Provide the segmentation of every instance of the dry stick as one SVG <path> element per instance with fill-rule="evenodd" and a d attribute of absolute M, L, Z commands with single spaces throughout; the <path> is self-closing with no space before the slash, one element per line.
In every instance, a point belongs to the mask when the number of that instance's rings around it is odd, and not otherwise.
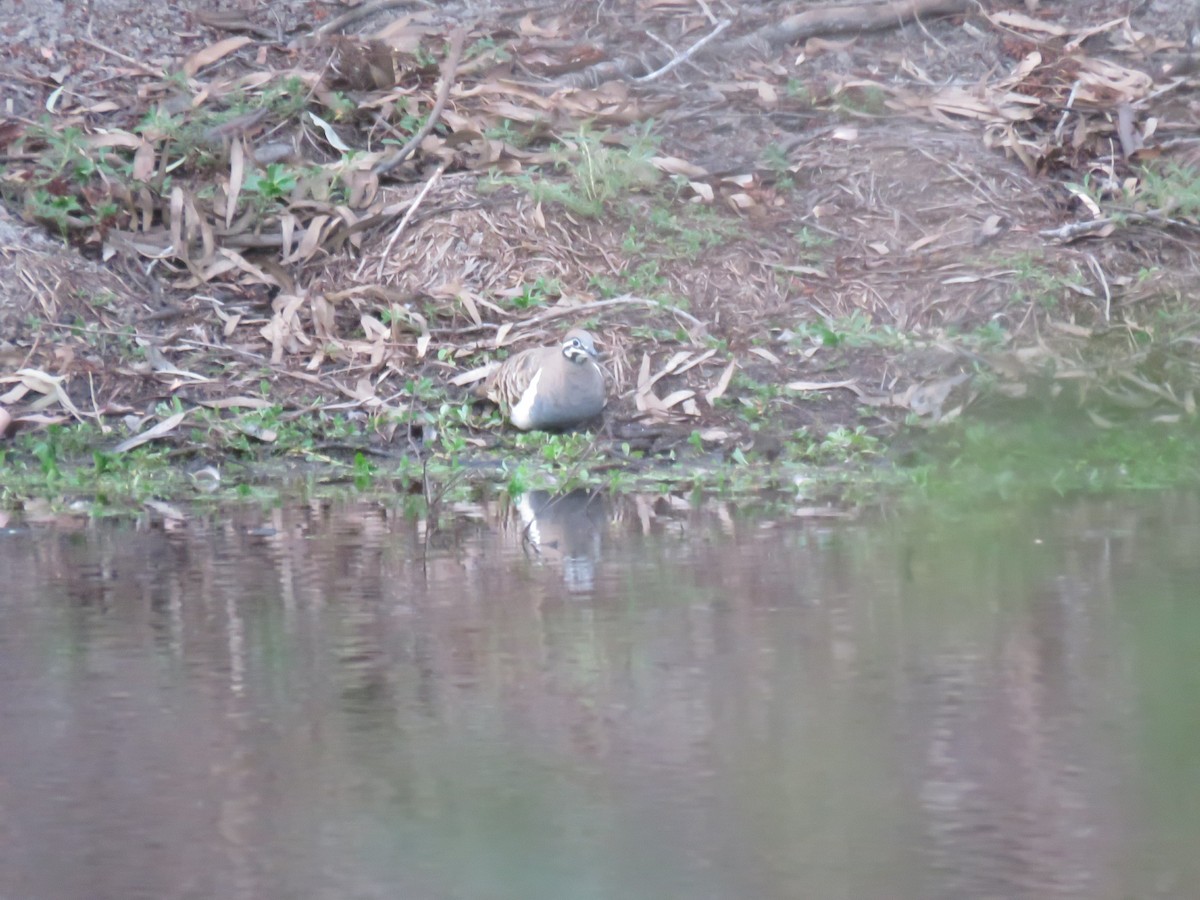
<path fill-rule="evenodd" d="M 388 242 L 379 261 L 376 273 L 376 280 L 381 280 L 387 260 L 395 244 L 429 191 L 440 178 L 446 168 L 446 163 L 442 162 L 432 174 L 405 213 Z M 365 260 L 356 273 L 356 278 L 360 276 Z"/>
<path fill-rule="evenodd" d="M 387 173 L 403 162 L 434 128 L 447 102 L 461 55 L 467 28 L 460 27 L 453 30 L 450 35 L 450 47 L 446 58 L 442 65 L 441 82 L 435 104 L 422 128 L 398 151 L 388 158 L 377 163 L 372 172 L 377 176 Z"/>
<path fill-rule="evenodd" d="M 975 5 L 975 0 L 892 0 L 879 4 L 833 7 L 809 10 L 787 18 L 777 25 L 766 26 L 727 44 L 722 44 L 722 53 L 731 57 L 740 52 L 761 50 L 762 45 L 777 47 L 824 35 L 877 30 L 897 27 L 911 20 L 963 13 Z M 605 62 L 559 80 L 559 84 L 572 87 L 593 87 L 607 80 L 629 77 L 650 68 L 639 59 L 629 58 Z M 660 57 L 653 64 L 664 64 L 668 58 Z M 714 49 L 710 47 L 699 56 L 707 56 Z"/>
<path fill-rule="evenodd" d="M 1103 288 L 1105 297 L 1104 317 L 1106 322 L 1111 321 L 1111 305 L 1112 297 L 1108 282 L 1098 261 L 1092 253 L 1086 253 L 1085 258 L 1089 267 Z"/>
<path fill-rule="evenodd" d="M 1065 224 L 1055 228 L 1039 230 L 1039 236 L 1058 240 L 1069 243 L 1079 238 L 1089 236 L 1110 226 L 1116 227 L 1140 225 L 1155 225 L 1163 227 L 1173 227 L 1192 232 L 1197 231 L 1197 226 L 1185 221 L 1172 218 L 1160 212 L 1151 211 L 1146 213 L 1127 212 L 1118 217 L 1106 217 Z"/>
<path fill-rule="evenodd" d="M 699 327 L 704 327 L 705 323 L 678 307 L 659 303 L 645 298 L 624 295 L 620 297 L 594 301 L 572 306 L 556 308 L 521 321 L 519 324 L 523 327 L 539 324 L 560 317 L 598 309 L 621 305 L 643 305 L 665 309 Z M 453 329 L 431 329 L 432 334 L 462 334 L 500 328 L 494 323 L 482 323 Z"/>
<path fill-rule="evenodd" d="M 161 77 L 164 70 L 146 66 L 143 62 L 123 53 L 99 43 L 87 37 L 78 37 L 79 41 L 105 53 L 109 54 L 142 70 L 143 74 Z"/>
<path fill-rule="evenodd" d="M 331 386 L 318 377 L 304 373 L 291 371 L 279 364 L 271 363 L 267 357 L 227 345 L 214 344 L 209 342 L 195 339 L 184 338 L 179 341 L 181 345 L 193 346 L 213 350 L 247 359 L 255 362 L 262 366 L 269 367 L 275 375 L 292 378 L 327 389 Z"/>
<path fill-rule="evenodd" d="M 720 21 L 715 29 L 698 41 L 690 48 L 682 54 L 676 56 L 666 64 L 653 72 L 633 79 L 636 82 L 642 83 L 651 81 L 669 72 L 693 56 L 703 47 L 714 39 L 731 25 L 731 20 L 725 19 Z"/>

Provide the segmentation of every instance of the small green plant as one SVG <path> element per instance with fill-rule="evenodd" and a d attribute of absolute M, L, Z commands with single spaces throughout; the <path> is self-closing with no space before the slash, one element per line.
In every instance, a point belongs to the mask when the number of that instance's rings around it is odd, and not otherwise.
<path fill-rule="evenodd" d="M 518 149 L 528 146 L 533 138 L 529 129 L 515 125 L 510 119 L 505 118 L 484 130 L 484 136 L 491 140 L 498 140 Z"/>
<path fill-rule="evenodd" d="M 736 234 L 738 225 L 722 218 L 707 207 L 688 205 L 678 209 L 672 209 L 656 203 L 647 213 L 629 226 L 623 248 L 628 255 L 677 260 L 695 260 L 708 250 L 731 238 Z"/>
<path fill-rule="evenodd" d="M 246 178 L 242 188 L 245 193 L 257 195 L 264 201 L 273 203 L 288 197 L 297 185 L 297 176 L 293 170 L 281 163 L 269 163 L 262 172 L 251 173 Z"/>
<path fill-rule="evenodd" d="M 1052 271 L 1046 264 L 1043 256 L 1030 252 L 1023 252 L 998 261 L 1012 270 L 1012 276 L 1015 286 L 1012 299 L 1017 303 L 1033 301 L 1047 309 L 1053 309 L 1057 307 L 1069 286 L 1081 284 L 1082 280 L 1080 273 L 1062 274 Z"/>
<path fill-rule="evenodd" d="M 829 432 L 817 448 L 818 457 L 828 461 L 852 461 L 865 456 L 873 456 L 880 452 L 880 444 L 878 439 L 867 433 L 866 426 L 857 426 L 852 429 L 840 426 Z"/>
<path fill-rule="evenodd" d="M 794 101 L 804 107 L 811 107 L 813 103 L 812 93 L 807 84 L 800 80 L 795 78 L 789 78 L 785 86 L 785 96 L 790 100 Z"/>
<path fill-rule="evenodd" d="M 183 117 L 177 114 L 173 114 L 160 107 L 155 107 L 144 115 L 142 119 L 134 128 L 134 132 L 151 141 L 155 141 L 164 139 L 177 140 L 182 136 L 185 124 Z"/>
<path fill-rule="evenodd" d="M 42 473 L 50 480 L 58 479 L 62 475 L 58 463 L 58 450 L 55 439 L 58 433 L 52 430 L 45 439 L 34 444 L 32 451 L 33 455 L 40 463 Z"/>
<path fill-rule="evenodd" d="M 72 220 L 80 216 L 82 208 L 74 195 L 52 195 L 44 189 L 39 189 L 27 198 L 27 211 L 33 219 L 53 226 L 64 239 L 68 236 L 72 226 Z"/>
<path fill-rule="evenodd" d="M 510 305 L 514 308 L 523 310 L 535 307 L 547 306 L 556 301 L 563 295 L 562 283 L 558 279 L 539 276 L 533 282 L 522 285 L 520 292 L 509 300 Z"/>
<path fill-rule="evenodd" d="M 789 189 L 795 186 L 792 164 L 786 152 L 780 145 L 773 143 L 766 146 L 762 152 L 762 158 L 766 167 L 774 175 L 776 185 L 784 189 Z"/>
<path fill-rule="evenodd" d="M 343 121 L 352 119 L 358 111 L 358 104 L 350 97 L 340 91 L 334 91 L 325 97 L 325 105 L 334 121 Z"/>
<path fill-rule="evenodd" d="M 1200 174 L 1195 167 L 1184 166 L 1176 162 L 1170 162 L 1160 171 L 1147 166 L 1142 169 L 1140 175 L 1140 184 L 1137 196 L 1139 206 L 1173 216 L 1192 218 L 1200 216 Z"/>
<path fill-rule="evenodd" d="M 308 100 L 309 92 L 302 79 L 296 76 L 290 76 L 269 85 L 262 93 L 255 106 L 266 106 L 275 116 L 286 119 L 291 118 L 303 111 Z"/>
<path fill-rule="evenodd" d="M 820 252 L 827 248 L 833 241 L 830 237 L 806 226 L 802 226 L 791 233 L 801 253 L 801 259 L 815 260 L 820 258 Z"/>
<path fill-rule="evenodd" d="M 511 57 L 509 51 L 492 37 L 483 37 L 472 43 L 464 52 L 464 59 L 470 60 L 490 54 L 496 62 L 507 62 Z"/>
<path fill-rule="evenodd" d="M 668 284 L 666 276 L 661 273 L 658 262 L 651 260 L 640 263 L 624 273 L 625 282 L 629 292 L 646 296 L 652 296 L 660 292 Z"/>
<path fill-rule="evenodd" d="M 836 318 L 831 317 L 814 321 L 798 323 L 793 330 L 796 339 L 804 344 L 815 344 L 830 348 L 874 346 L 900 347 L 908 343 L 908 338 L 891 326 L 874 324 L 866 313 L 856 309 L 848 316 Z"/>
<path fill-rule="evenodd" d="M 572 137 L 564 138 L 550 151 L 554 167 L 566 172 L 569 180 L 565 183 L 528 175 L 516 179 L 537 201 L 561 204 L 573 213 L 590 218 L 597 218 L 604 212 L 608 204 L 635 190 L 647 190 L 658 184 L 660 175 L 649 161 L 654 146 L 644 135 L 625 148 L 607 146 L 591 131 L 585 128 Z"/>
<path fill-rule="evenodd" d="M 95 150 L 88 145 L 86 136 L 82 129 L 72 126 L 56 130 L 46 119 L 41 124 L 30 129 L 27 136 L 30 141 L 45 143 L 45 147 L 38 160 L 43 183 L 61 176 L 85 185 L 99 169 L 98 156 Z"/>
<path fill-rule="evenodd" d="M 886 112 L 887 95 L 883 89 L 872 85 L 863 86 L 859 85 L 839 91 L 836 95 L 835 100 L 837 108 L 847 113 L 862 116 L 880 116 Z"/>

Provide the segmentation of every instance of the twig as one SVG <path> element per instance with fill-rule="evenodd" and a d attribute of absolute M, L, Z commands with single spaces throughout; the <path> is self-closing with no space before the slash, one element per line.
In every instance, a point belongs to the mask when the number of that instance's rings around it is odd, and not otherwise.
<path fill-rule="evenodd" d="M 929 40 L 931 40 L 938 48 L 947 53 L 950 53 L 949 49 L 928 30 L 921 18 L 920 12 L 913 17 L 916 24 Z"/>
<path fill-rule="evenodd" d="M 163 72 L 162 69 L 156 69 L 145 65 L 142 61 L 99 43 L 87 37 L 80 36 L 78 40 L 94 48 L 124 61 L 140 69 L 144 74 L 154 76 L 162 76 Z"/>
<path fill-rule="evenodd" d="M 376 274 L 376 279 L 381 280 L 388 257 L 399 237 L 403 233 L 413 216 L 432 187 L 440 178 L 446 168 L 446 163 L 442 162 L 428 180 L 404 214 L 388 242 L 379 261 Z M 356 277 L 361 275 L 362 264 L 360 264 Z"/>
<path fill-rule="evenodd" d="M 227 345 L 221 345 L 195 339 L 183 338 L 178 342 L 182 346 L 190 346 L 208 349 L 236 356 L 253 361 L 261 366 L 270 368 L 275 374 L 299 380 L 329 390 L 336 388 L 316 376 L 290 370 L 278 364 L 272 364 L 267 357 Z"/>
<path fill-rule="evenodd" d="M 1103 288 L 1105 299 L 1104 318 L 1107 323 L 1111 320 L 1111 291 L 1103 270 L 1095 256 L 1090 253 L 1086 253 L 1085 258 L 1091 270 Z"/>
<path fill-rule="evenodd" d="M 698 5 L 700 6 L 711 24 L 716 25 L 718 21 L 708 4 L 705 0 L 697 0 Z"/>
<path fill-rule="evenodd" d="M 1112 218 L 1104 217 L 1104 218 L 1068 223 L 1058 227 L 1039 231 L 1039 235 L 1046 238 L 1059 240 L 1068 243 L 1082 237 L 1091 235 L 1110 227 L 1115 227 L 1117 223 Z"/>
<path fill-rule="evenodd" d="M 375 165 L 372 172 L 377 176 L 387 173 L 402 163 L 435 127 L 447 102 L 461 55 L 466 34 L 466 28 L 461 26 L 450 33 L 450 47 L 442 66 L 440 87 L 435 103 L 426 121 L 419 131 L 398 151 Z"/>
<path fill-rule="evenodd" d="M 731 25 L 731 20 L 723 19 L 717 24 L 716 28 L 698 41 L 682 54 L 676 56 L 665 65 L 646 75 L 632 79 L 639 83 L 649 82 L 671 71 L 698 52 L 701 48 L 714 39 Z"/>
<path fill-rule="evenodd" d="M 619 297 L 602 300 L 592 301 L 574 306 L 551 309 L 522 321 L 521 325 L 531 325 L 584 311 L 622 305 L 642 305 L 666 309 L 699 327 L 704 327 L 705 323 L 678 307 L 665 305 L 653 300 L 629 295 L 623 295 Z"/>
<path fill-rule="evenodd" d="M 1062 115 L 1054 133 L 1055 141 L 1060 143 L 1062 134 L 1074 105 L 1078 91 L 1081 85 L 1081 81 L 1077 79 L 1073 84 L 1067 100 L 1063 110 Z"/>

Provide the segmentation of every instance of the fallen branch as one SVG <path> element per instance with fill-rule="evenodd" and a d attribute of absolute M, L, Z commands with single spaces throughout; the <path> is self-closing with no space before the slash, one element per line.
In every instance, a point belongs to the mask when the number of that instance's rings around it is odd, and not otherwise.
<path fill-rule="evenodd" d="M 776 25 L 765 26 L 730 43 L 705 43 L 703 47 L 694 47 L 685 55 L 697 59 L 711 56 L 719 47 L 722 56 L 733 59 L 740 53 L 757 51 L 765 47 L 774 50 L 788 44 L 819 36 L 872 31 L 898 27 L 910 21 L 962 13 L 974 5 L 973 0 L 890 0 L 884 3 L 812 9 L 789 17 Z M 564 77 L 559 83 L 572 87 L 594 87 L 608 80 L 644 77 L 652 68 L 669 66 L 673 54 L 663 51 L 636 58 L 606 61 L 583 71 Z"/>
<path fill-rule="evenodd" d="M 365 3 L 353 8 L 347 12 L 328 21 L 316 29 L 314 33 L 318 35 L 340 34 L 350 25 L 379 12 L 400 7 L 420 4 L 432 8 L 434 4 L 425 0 L 374 0 L 374 2 Z"/>
<path fill-rule="evenodd" d="M 892 0 L 881 4 L 848 6 L 809 10 L 789 17 L 777 25 L 764 27 L 753 34 L 742 38 L 732 44 L 730 50 L 748 49 L 753 45 L 765 42 L 773 48 L 823 35 L 880 30 L 898 27 L 912 20 L 962 13 L 974 5 L 973 0 Z"/>
<path fill-rule="evenodd" d="M 1161 227 L 1174 227 L 1194 232 L 1200 229 L 1196 224 L 1172 218 L 1160 212 L 1148 212 L 1146 213 L 1124 213 L 1119 216 L 1098 218 L 1079 222 L 1067 223 L 1058 227 L 1039 231 L 1039 236 L 1068 243 L 1086 237 L 1093 236 L 1106 237 L 1118 228 L 1136 225 L 1153 225 Z"/>

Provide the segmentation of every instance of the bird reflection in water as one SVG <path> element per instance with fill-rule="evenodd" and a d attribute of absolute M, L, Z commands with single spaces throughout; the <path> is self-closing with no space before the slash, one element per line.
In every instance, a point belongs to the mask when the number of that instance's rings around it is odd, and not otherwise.
<path fill-rule="evenodd" d="M 561 565 L 564 583 L 569 593 L 589 593 L 594 589 L 596 565 L 601 555 L 602 533 L 606 520 L 604 499 L 592 491 L 578 490 L 563 495 L 553 495 L 545 491 L 526 492 L 517 499 L 516 506 L 523 527 L 522 544 L 527 554 L 544 561 Z"/>

